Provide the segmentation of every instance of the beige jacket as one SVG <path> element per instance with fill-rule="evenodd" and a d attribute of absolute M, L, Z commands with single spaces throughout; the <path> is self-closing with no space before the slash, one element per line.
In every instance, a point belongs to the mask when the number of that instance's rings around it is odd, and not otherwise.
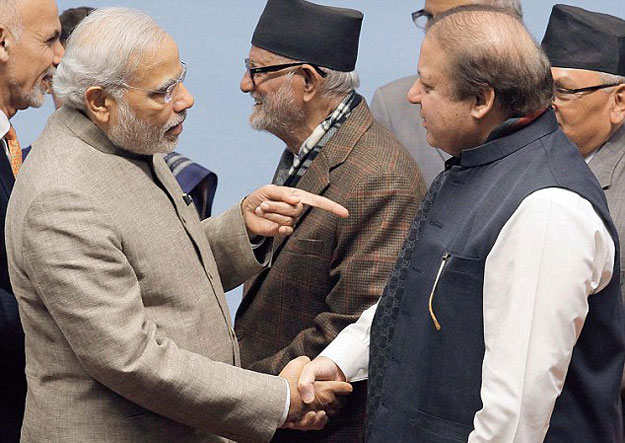
<path fill-rule="evenodd" d="M 80 112 L 66 107 L 53 114 L 21 170 L 9 203 L 6 231 L 10 273 L 26 335 L 28 393 L 22 442 L 222 442 L 215 434 L 239 441 L 269 441 L 284 410 L 287 387 L 282 379 L 239 369 L 239 356 L 224 293 L 261 269 L 251 250 L 239 207 L 200 223 L 192 203 L 187 205 L 180 189 L 161 156 L 135 158 L 113 146 L 103 133 Z"/>

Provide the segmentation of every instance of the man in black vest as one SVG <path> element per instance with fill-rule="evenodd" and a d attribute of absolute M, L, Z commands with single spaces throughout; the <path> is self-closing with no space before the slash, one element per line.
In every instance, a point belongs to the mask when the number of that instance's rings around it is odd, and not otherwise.
<path fill-rule="evenodd" d="M 368 368 L 369 384 L 367 438 L 369 442 L 563 442 L 621 442 L 619 387 L 625 355 L 622 302 L 620 297 L 618 238 L 602 190 L 574 145 L 562 133 L 550 108 L 553 85 L 548 60 L 519 20 L 508 14 L 482 5 L 454 9 L 434 20 L 422 46 L 419 67 L 420 79 L 408 94 L 411 102 L 418 104 L 429 143 L 452 155 L 444 172 L 433 183 L 416 218 L 380 302 L 340 334 L 303 372 L 299 385 L 305 401 L 312 392 L 312 379 L 352 379 Z"/>

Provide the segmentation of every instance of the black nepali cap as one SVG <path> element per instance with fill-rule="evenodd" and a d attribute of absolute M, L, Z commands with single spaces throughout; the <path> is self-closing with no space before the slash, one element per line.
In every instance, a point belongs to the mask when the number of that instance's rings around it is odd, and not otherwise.
<path fill-rule="evenodd" d="M 593 12 L 567 5 L 558 4 L 553 7 L 545 35 L 541 44 L 553 67 L 584 69 L 625 76 L 625 20 L 606 14 Z"/>
<path fill-rule="evenodd" d="M 319 5 L 302 0 L 268 0 L 254 32 L 251 43 L 255 46 L 279 55 L 340 71 L 347 72 L 355 69 L 358 52 L 359 38 L 363 16 L 360 11 Z"/>

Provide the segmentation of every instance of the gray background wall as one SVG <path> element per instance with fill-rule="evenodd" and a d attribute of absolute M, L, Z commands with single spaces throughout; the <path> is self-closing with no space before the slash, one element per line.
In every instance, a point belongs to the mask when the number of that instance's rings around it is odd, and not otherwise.
<path fill-rule="evenodd" d="M 178 43 L 182 60 L 186 61 L 189 71 L 185 84 L 195 98 L 195 107 L 190 110 L 179 145 L 178 151 L 216 172 L 220 178 L 212 213 L 219 213 L 239 201 L 241 197 L 270 180 L 283 148 L 282 142 L 270 135 L 254 131 L 247 126 L 247 118 L 253 101 L 239 90 L 239 82 L 244 71 L 243 60 L 247 55 L 252 31 L 265 4 L 265 0 L 179 0 L 174 2 L 162 0 L 57 0 L 60 12 L 68 8 L 86 5 L 95 7 L 122 6 L 139 8 L 151 15 L 171 34 Z M 365 15 L 361 36 L 359 61 L 357 67 L 361 77 L 360 93 L 370 101 L 375 88 L 397 78 L 415 73 L 419 49 L 423 33 L 412 24 L 410 13 L 423 7 L 424 0 L 313 0 L 322 4 L 360 9 Z M 42 108 L 19 112 L 12 120 L 23 146 L 32 143 L 40 133 L 53 107 L 50 99 Z M 551 8 L 557 2 L 550 0 L 523 0 L 525 23 L 538 41 L 542 38 Z M 569 0 L 568 4 L 625 18 L 625 0 Z M 227 295 L 233 316 L 240 300 L 241 293 L 240 287 Z"/>

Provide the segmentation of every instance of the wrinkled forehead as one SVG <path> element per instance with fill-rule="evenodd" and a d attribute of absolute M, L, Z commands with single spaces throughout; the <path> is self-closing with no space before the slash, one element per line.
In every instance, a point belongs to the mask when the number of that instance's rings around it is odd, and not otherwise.
<path fill-rule="evenodd" d="M 552 76 L 555 83 L 568 83 L 579 84 L 584 83 L 599 82 L 601 78 L 601 72 L 589 70 L 572 68 L 558 67 L 551 67 Z"/>
<path fill-rule="evenodd" d="M 14 4 L 16 8 L 17 18 L 22 28 L 35 33 L 45 33 L 52 30 L 60 30 L 60 22 L 58 18 L 58 10 L 55 0 L 15 0 Z"/>
<path fill-rule="evenodd" d="M 260 66 L 264 66 L 273 64 L 281 62 L 287 59 L 284 57 L 264 49 L 252 45 L 249 52 L 249 57 L 250 63 Z"/>
<path fill-rule="evenodd" d="M 164 33 L 162 38 L 143 48 L 138 48 L 134 54 L 129 59 L 138 61 L 133 76 L 136 80 L 143 80 L 148 79 L 168 70 L 173 72 L 165 74 L 175 76 L 179 75 L 180 61 L 178 46 L 171 36 Z"/>

